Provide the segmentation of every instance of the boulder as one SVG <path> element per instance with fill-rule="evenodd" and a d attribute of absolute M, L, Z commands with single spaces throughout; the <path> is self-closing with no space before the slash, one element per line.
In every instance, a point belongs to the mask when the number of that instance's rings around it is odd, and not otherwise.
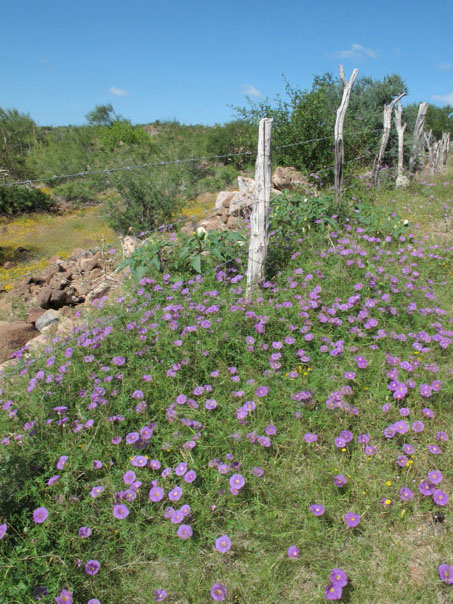
<path fill-rule="evenodd" d="M 255 183 L 254 179 L 246 177 L 240 176 L 237 177 L 239 192 L 242 193 L 252 195 L 253 195 L 255 188 Z"/>
<path fill-rule="evenodd" d="M 272 177 L 272 184 L 274 188 L 280 191 L 287 190 L 292 190 L 300 188 L 303 189 L 309 186 L 307 178 L 299 171 L 293 167 L 277 167 Z"/>
<path fill-rule="evenodd" d="M 233 216 L 238 216 L 242 215 L 244 216 L 250 213 L 253 203 L 254 199 L 252 195 L 244 193 L 236 192 L 230 203 L 229 210 L 229 214 Z"/>
<path fill-rule="evenodd" d="M 37 307 L 39 308 L 34 308 L 30 309 L 27 315 L 27 322 L 32 324 L 36 324 L 36 322 L 46 311 L 42 308 Z"/>
<path fill-rule="evenodd" d="M 221 191 L 217 196 L 215 204 L 215 209 L 228 208 L 229 208 L 231 201 L 234 197 L 236 193 L 237 192 L 231 191 Z"/>
<path fill-rule="evenodd" d="M 140 239 L 132 236 L 126 236 L 121 240 L 123 255 L 124 258 L 129 258 L 137 248 L 141 247 L 143 243 Z"/>
<path fill-rule="evenodd" d="M 61 314 L 53 309 L 49 309 L 41 315 L 35 324 L 36 329 L 41 332 L 42 330 L 48 326 L 59 322 L 61 318 Z"/>
<path fill-rule="evenodd" d="M 408 177 L 404 175 L 399 175 L 396 180 L 396 182 L 395 184 L 396 188 L 406 188 L 410 185 L 410 181 Z"/>
<path fill-rule="evenodd" d="M 33 336 L 38 334 L 37 330 L 30 324 L 23 321 L 16 321 L 12 323 L 0 322 L 0 362 L 4 362 L 10 358 L 11 354 L 22 348 Z"/>

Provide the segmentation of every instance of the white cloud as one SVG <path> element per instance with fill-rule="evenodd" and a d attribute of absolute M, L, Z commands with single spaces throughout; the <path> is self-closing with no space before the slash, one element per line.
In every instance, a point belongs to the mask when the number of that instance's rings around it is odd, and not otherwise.
<path fill-rule="evenodd" d="M 453 92 L 450 93 L 445 95 L 433 95 L 432 98 L 433 99 L 449 105 L 453 105 Z"/>
<path fill-rule="evenodd" d="M 437 66 L 438 68 L 438 70 L 449 70 L 453 68 L 453 64 L 449 62 L 442 62 Z"/>
<path fill-rule="evenodd" d="M 127 92 L 126 91 L 113 86 L 110 86 L 109 88 L 109 92 L 114 95 L 124 97 L 129 96 Z"/>
<path fill-rule="evenodd" d="M 243 86 L 243 93 L 249 96 L 261 96 L 261 92 L 254 87 L 253 85 L 249 84 Z"/>
<path fill-rule="evenodd" d="M 366 57 L 374 59 L 378 59 L 378 55 L 376 51 L 370 48 L 365 47 L 359 44 L 351 44 L 350 49 L 346 50 L 341 50 L 334 52 L 331 56 L 340 59 L 360 60 Z"/>

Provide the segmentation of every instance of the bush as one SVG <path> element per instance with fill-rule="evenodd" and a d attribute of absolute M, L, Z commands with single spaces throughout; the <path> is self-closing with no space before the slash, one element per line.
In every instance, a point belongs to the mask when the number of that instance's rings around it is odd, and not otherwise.
<path fill-rule="evenodd" d="M 45 193 L 37 189 L 29 189 L 25 187 L 4 187 L 0 189 L 0 213 L 4 215 L 9 216 L 24 212 L 31 212 L 39 210 L 50 210 L 54 205 L 54 201 L 49 198 Z"/>

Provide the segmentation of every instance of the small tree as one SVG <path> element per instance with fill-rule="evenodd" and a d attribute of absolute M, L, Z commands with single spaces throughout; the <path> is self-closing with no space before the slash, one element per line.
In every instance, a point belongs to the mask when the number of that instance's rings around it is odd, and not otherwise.
<path fill-rule="evenodd" d="M 89 125 L 96 126 L 110 126 L 119 119 L 115 112 L 111 103 L 103 105 L 96 105 L 94 109 L 86 114 L 86 119 Z"/>

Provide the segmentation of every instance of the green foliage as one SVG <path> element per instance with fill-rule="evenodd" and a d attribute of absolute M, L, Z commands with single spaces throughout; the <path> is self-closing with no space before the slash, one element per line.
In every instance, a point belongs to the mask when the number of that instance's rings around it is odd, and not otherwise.
<path fill-rule="evenodd" d="M 128 120 L 123 120 L 121 121 L 115 121 L 110 127 L 100 127 L 99 138 L 103 147 L 107 150 L 111 152 L 122 145 L 139 145 L 145 148 L 151 145 L 151 139 L 147 132 L 140 126 L 133 126 Z"/>
<path fill-rule="evenodd" d="M 432 133 L 435 138 L 439 140 L 444 132 L 450 132 L 451 136 L 453 136 L 453 105 L 447 105 L 441 108 L 433 105 L 429 105 L 425 120 L 425 130 L 428 131 L 432 130 Z"/>
<path fill-rule="evenodd" d="M 244 237 L 238 233 L 230 231 L 223 232 L 207 231 L 202 227 L 198 227 L 194 233 L 185 243 L 180 251 L 179 258 L 179 267 L 187 270 L 187 266 L 200 275 L 204 271 L 207 261 L 212 258 L 215 262 L 227 263 L 232 261 L 236 256 L 236 249 L 231 244 L 244 244 Z"/>
<path fill-rule="evenodd" d="M 289 192 L 285 192 L 277 196 L 271 203 L 270 230 L 279 237 L 289 238 L 296 236 L 301 236 L 311 229 L 315 226 L 323 230 L 327 224 L 336 229 L 337 221 L 332 217 L 339 208 L 335 203 L 334 196 L 330 194 L 323 195 L 319 197 L 307 196 L 301 193 Z"/>
<path fill-rule="evenodd" d="M 25 187 L 0 187 L 0 214 L 7 216 L 11 216 L 19 213 L 36 211 L 40 210 L 44 210 L 48 211 L 54 207 L 54 202 L 44 193 L 38 189 L 29 189 Z"/>
<path fill-rule="evenodd" d="M 111 103 L 103 105 L 96 105 L 94 109 L 86 114 L 86 119 L 88 124 L 92 126 L 111 126 L 118 117 L 115 112 Z"/>
<path fill-rule="evenodd" d="M 134 170 L 117 173 L 114 180 L 115 186 L 121 196 L 121 201 L 111 200 L 106 203 L 110 217 L 110 226 L 119 233 L 136 232 L 154 228 L 167 223 L 174 217 L 181 208 L 184 202 L 183 193 L 187 174 L 185 170 L 181 170 L 174 166 L 170 166 L 165 169 L 161 168 L 144 170 Z"/>
<path fill-rule="evenodd" d="M 22 114 L 15 109 L 11 109 L 5 110 L 0 107 L 0 168 L 8 171 L 10 178 L 17 179 L 33 178 L 34 174 L 26 163 L 26 155 L 30 148 L 37 143 L 35 125 L 30 116 L 26 114 Z"/>
<path fill-rule="evenodd" d="M 355 207 L 356 216 L 359 225 L 363 228 L 364 232 L 374 236 L 383 237 L 392 236 L 397 238 L 404 234 L 408 233 L 409 222 L 403 219 L 391 208 L 387 206 L 370 204 L 371 203 L 358 202 Z"/>
<path fill-rule="evenodd" d="M 175 246 L 175 244 L 167 241 L 160 241 L 156 242 L 148 241 L 135 250 L 129 258 L 124 259 L 122 263 L 118 266 L 118 271 L 128 266 L 132 277 L 135 283 L 139 283 L 142 278 L 150 275 L 150 267 L 153 267 L 156 271 L 162 272 L 164 265 L 164 255 L 168 255 Z"/>

